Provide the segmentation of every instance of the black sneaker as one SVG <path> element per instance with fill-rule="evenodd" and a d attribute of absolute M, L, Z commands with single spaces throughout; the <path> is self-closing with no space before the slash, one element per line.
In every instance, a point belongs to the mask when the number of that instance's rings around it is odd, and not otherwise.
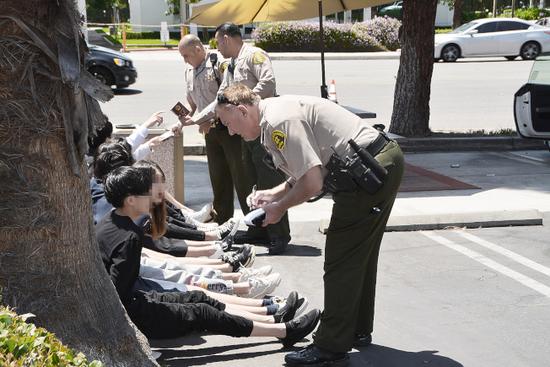
<path fill-rule="evenodd" d="M 286 300 L 286 304 L 281 308 L 274 314 L 274 318 L 276 323 L 287 322 L 291 320 L 298 314 L 302 313 L 307 306 L 308 302 L 306 298 L 300 297 L 296 291 L 292 291 L 289 295 Z"/>
<path fill-rule="evenodd" d="M 250 267 L 253 263 L 255 259 L 255 251 L 254 246 L 248 245 L 243 245 L 238 252 L 231 253 L 227 253 L 222 255 L 221 260 L 231 265 L 233 269 L 233 271 L 237 271 L 240 267 Z"/>
<path fill-rule="evenodd" d="M 311 333 L 316 327 L 320 319 L 321 311 L 317 309 L 314 309 L 301 316 L 290 321 L 285 323 L 286 329 L 286 337 L 281 339 L 280 339 L 284 347 L 290 347 Z"/>
<path fill-rule="evenodd" d="M 263 231 L 263 233 L 252 233 L 248 231 L 244 231 L 238 230 L 233 237 L 233 244 L 243 244 L 247 243 L 250 244 L 254 244 L 269 245 L 271 241 L 267 235 L 267 231 Z"/>
<path fill-rule="evenodd" d="M 311 344 L 305 348 L 295 352 L 290 353 L 285 356 L 285 361 L 288 366 L 320 366 L 327 367 L 329 366 L 334 367 L 347 366 L 349 362 L 349 355 L 346 353 L 336 353 L 328 351 Z"/>

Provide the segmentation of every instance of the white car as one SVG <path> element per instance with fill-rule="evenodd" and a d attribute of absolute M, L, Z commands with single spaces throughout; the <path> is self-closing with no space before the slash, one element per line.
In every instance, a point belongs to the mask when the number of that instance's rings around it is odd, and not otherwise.
<path fill-rule="evenodd" d="M 533 64 L 529 78 L 526 84 L 521 87 L 514 95 L 514 115 L 517 131 L 523 138 L 541 139 L 545 141 L 545 145 L 550 149 L 550 53 L 539 55 Z"/>
<path fill-rule="evenodd" d="M 489 18 L 475 20 L 465 24 L 446 34 L 435 34 L 435 41 L 434 58 L 437 60 L 441 59 L 447 62 L 453 62 L 462 57 L 504 56 L 509 60 L 513 60 L 519 55 L 525 60 L 533 60 L 542 52 L 550 51 L 550 29 L 523 20 L 512 18 Z"/>

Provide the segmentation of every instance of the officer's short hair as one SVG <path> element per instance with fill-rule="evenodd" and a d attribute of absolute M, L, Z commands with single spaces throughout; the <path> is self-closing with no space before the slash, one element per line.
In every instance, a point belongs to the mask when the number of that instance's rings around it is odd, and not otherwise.
<path fill-rule="evenodd" d="M 202 43 L 200 39 L 195 35 L 191 34 L 187 34 L 189 35 L 186 35 L 180 40 L 179 45 L 180 49 L 182 47 L 197 46 L 203 48 Z"/>
<path fill-rule="evenodd" d="M 238 83 L 230 86 L 225 89 L 222 94 L 219 94 L 217 101 L 220 105 L 226 104 L 239 105 L 241 104 L 246 105 L 255 105 L 260 101 L 260 97 L 254 92 L 249 88 L 243 84 Z"/>
<path fill-rule="evenodd" d="M 227 22 L 222 24 L 217 27 L 215 32 L 220 34 L 222 36 L 226 35 L 230 37 L 235 37 L 242 38 L 242 36 L 239 28 L 236 24 L 229 22 Z"/>

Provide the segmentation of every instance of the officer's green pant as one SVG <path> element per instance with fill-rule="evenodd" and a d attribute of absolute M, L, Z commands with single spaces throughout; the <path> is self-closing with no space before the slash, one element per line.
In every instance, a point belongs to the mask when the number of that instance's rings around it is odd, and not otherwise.
<path fill-rule="evenodd" d="M 248 155 L 245 153 L 245 166 L 251 171 L 255 171 L 257 189 L 262 190 L 269 189 L 279 185 L 285 181 L 285 177 L 280 173 L 265 163 L 265 157 L 267 156 L 267 152 L 260 142 L 260 138 L 252 141 L 244 141 Z M 273 240 L 278 239 L 289 241 L 290 239 L 290 230 L 288 216 L 286 212 L 279 222 L 275 224 L 267 225 L 267 230 L 269 238 Z"/>
<path fill-rule="evenodd" d="M 243 158 L 243 149 L 241 139 L 238 135 L 231 136 L 228 132 L 227 128 L 219 127 L 211 128 L 205 138 L 208 163 L 208 168 L 214 196 L 213 207 L 217 213 L 216 220 L 220 224 L 226 221 L 234 215 L 234 186 L 241 207 L 245 215 L 249 211 L 246 201 L 247 196 L 251 193 L 253 185 L 255 184 L 255 176 L 254 172 L 250 172 L 245 166 Z"/>
<path fill-rule="evenodd" d="M 375 158 L 389 171 L 383 186 L 374 196 L 362 190 L 335 194 L 333 198 L 334 202 L 330 224 L 327 232 L 324 269 L 324 309 L 319 327 L 315 336 L 314 343 L 321 348 L 334 352 L 347 352 L 352 346 L 356 334 L 370 334 L 373 329 L 376 278 L 378 257 L 380 245 L 387 221 L 389 217 L 403 173 L 403 155 L 397 143 L 389 142 Z M 376 206 L 380 211 L 372 210 Z"/>

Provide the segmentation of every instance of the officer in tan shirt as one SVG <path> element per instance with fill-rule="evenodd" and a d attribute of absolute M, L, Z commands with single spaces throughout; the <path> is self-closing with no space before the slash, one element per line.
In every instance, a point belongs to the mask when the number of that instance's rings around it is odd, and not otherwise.
<path fill-rule="evenodd" d="M 347 352 L 353 346 L 370 344 L 373 327 L 376 274 L 379 248 L 403 173 L 403 155 L 397 144 L 350 112 L 328 100 L 309 96 L 285 96 L 261 100 L 247 86 L 237 84 L 228 88 L 218 98 L 217 113 L 231 134 L 240 134 L 246 142 L 259 138 L 273 158 L 273 164 L 288 176 L 288 180 L 278 186 L 251 194 L 248 200 L 256 207 L 262 207 L 266 214 L 263 226 L 277 221 L 289 208 L 300 204 L 317 195 L 329 187 L 334 203 L 326 240 L 324 271 L 324 311 L 312 345 L 302 350 L 288 354 L 285 358 L 287 365 L 344 365 L 349 359 Z M 349 143 L 350 138 L 367 152 L 374 163 L 365 163 L 362 170 L 344 174 L 331 168 L 334 152 L 342 159 L 357 157 Z M 374 178 L 365 174 L 366 170 L 384 172 Z M 340 175 L 345 179 L 334 184 L 333 178 Z M 380 178 L 373 191 L 371 184 Z M 346 185 L 350 178 L 353 186 Z M 360 180 L 368 176 L 368 180 Z"/>
<path fill-rule="evenodd" d="M 218 94 L 234 83 L 241 83 L 247 86 L 263 99 L 276 96 L 276 85 L 271 61 L 266 52 L 259 48 L 244 44 L 238 26 L 232 23 L 225 23 L 216 28 L 216 38 L 218 49 L 224 57 L 231 58 Z M 266 164 L 267 155 L 258 138 L 254 140 L 242 142 L 245 147 L 243 157 L 245 166 L 250 175 L 256 177 L 256 187 L 261 190 L 273 187 L 284 181 L 284 176 Z M 241 237 L 235 236 L 235 242 L 262 243 L 268 242 L 270 254 L 280 254 L 285 251 L 290 240 L 289 216 L 285 213 L 278 222 L 273 223 L 267 227 L 267 231 L 250 228 L 246 236 Z M 201 123 L 210 119 L 215 115 L 216 101 L 197 114 L 190 120 L 182 123 Z"/>
<path fill-rule="evenodd" d="M 248 172 L 242 160 L 243 149 L 240 137 L 229 135 L 226 127 L 214 117 L 204 122 L 200 126 L 201 132 L 205 133 L 206 150 L 208 161 L 208 168 L 213 191 L 213 207 L 216 213 L 215 221 L 222 224 L 234 215 L 234 201 L 233 186 L 235 188 L 240 204 L 244 212 L 248 212 L 246 198 L 251 191 L 256 178 Z M 193 116 L 195 112 L 201 111 L 214 101 L 221 83 L 224 72 L 228 64 L 220 55 L 212 51 L 206 52 L 199 38 L 194 35 L 185 35 L 179 43 L 179 51 L 188 66 L 185 72 L 186 80 L 187 99 L 191 108 L 190 115 Z M 176 130 L 181 130 L 181 124 Z"/>

